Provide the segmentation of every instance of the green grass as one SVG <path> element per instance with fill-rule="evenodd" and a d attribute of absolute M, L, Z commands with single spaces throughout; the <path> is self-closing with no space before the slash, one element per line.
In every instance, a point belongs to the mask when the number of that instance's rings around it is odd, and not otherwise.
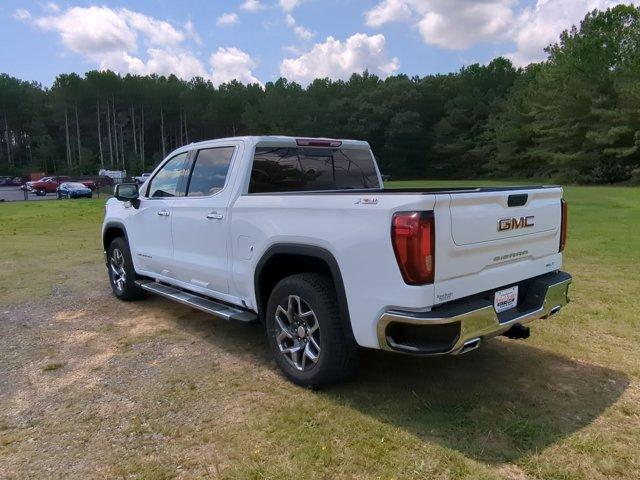
<path fill-rule="evenodd" d="M 290 478 L 423 479 L 496 478 L 582 479 L 635 478 L 640 470 L 640 253 L 640 189 L 615 187 L 568 187 L 564 189 L 570 211 L 570 230 L 564 268 L 574 275 L 571 304 L 553 319 L 532 324 L 532 337 L 526 341 L 493 340 L 472 354 L 455 358 L 420 359 L 374 352 L 365 353 L 361 373 L 353 382 L 317 392 L 297 388 L 274 374 L 260 328 L 246 329 L 209 319 L 161 300 L 148 300 L 144 305 L 111 303 L 101 309 L 121 308 L 126 316 L 145 315 L 126 327 L 99 324 L 100 345 L 111 345 L 116 356 L 102 369 L 149 366 L 144 375 L 115 379 L 128 382 L 126 412 L 99 418 L 110 423 L 109 449 L 123 444 L 124 460 L 115 454 L 97 458 L 103 473 L 138 478 Z M 32 202 L 0 205 L 0 303 L 7 305 L 39 301 L 61 294 L 80 299 L 87 288 L 107 290 L 99 236 L 103 200 L 72 202 Z M 65 428 L 70 434 L 91 437 L 96 426 L 73 415 L 66 425 L 63 417 L 52 419 L 51 430 Z M 470 185 L 479 182 L 391 182 L 392 186 Z M 16 448 L 20 431 L 8 429 L 6 449 Z M 173 352 L 166 363 L 156 358 L 159 352 Z M 133 324 L 155 329 L 128 333 Z M 60 372 L 70 376 L 77 361 Z M 184 357 L 170 349 L 174 346 L 189 354 Z"/>
<path fill-rule="evenodd" d="M 101 260 L 100 237 L 101 221 L 104 215 L 104 199 L 93 199 L 73 201 L 39 201 L 15 202 L 0 204 L 0 306 L 24 301 L 33 298 L 42 298 L 55 293 L 61 288 L 80 287 L 86 280 L 86 276 L 82 275 L 83 268 L 92 269 Z"/>

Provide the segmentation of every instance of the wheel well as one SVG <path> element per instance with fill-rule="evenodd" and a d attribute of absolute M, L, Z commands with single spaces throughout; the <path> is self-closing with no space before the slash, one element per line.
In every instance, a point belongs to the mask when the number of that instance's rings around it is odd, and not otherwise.
<path fill-rule="evenodd" d="M 288 254 L 273 254 L 261 269 L 258 280 L 259 290 L 255 294 L 259 298 L 258 302 L 261 310 L 266 310 L 270 294 L 273 289 L 279 281 L 291 275 L 300 273 L 313 272 L 326 274 L 330 278 L 332 278 L 331 272 L 326 262 L 319 258 L 306 255 Z"/>
<path fill-rule="evenodd" d="M 117 226 L 109 226 L 105 231 L 103 237 L 103 246 L 105 250 L 107 250 L 112 241 L 116 238 L 121 237 L 126 238 L 125 232 L 121 227 Z"/>
<path fill-rule="evenodd" d="M 326 274 L 332 281 L 335 288 L 341 317 L 347 334 L 353 337 L 346 296 L 341 274 L 337 263 L 333 256 L 327 251 L 321 248 L 292 245 L 279 245 L 269 250 L 263 257 L 256 267 L 255 282 L 255 292 L 258 312 L 261 319 L 264 320 L 270 293 L 279 281 L 291 275 L 300 273 L 313 272 Z"/>

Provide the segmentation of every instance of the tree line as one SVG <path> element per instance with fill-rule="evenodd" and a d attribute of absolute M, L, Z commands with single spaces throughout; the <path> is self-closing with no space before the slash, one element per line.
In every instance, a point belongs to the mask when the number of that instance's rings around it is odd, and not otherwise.
<path fill-rule="evenodd" d="M 348 81 L 317 79 L 305 88 L 283 78 L 262 86 L 231 82 L 216 87 L 203 77 L 185 81 L 173 76 L 122 76 L 110 71 L 89 71 L 83 76 L 61 73 L 50 88 L 2 74 L 0 80 L 0 174 L 24 174 L 28 172 L 95 174 L 99 168 L 127 170 L 131 174 L 149 171 L 174 148 L 194 141 L 235 135 L 274 134 L 365 139 L 372 145 L 384 173 L 400 178 L 506 178 L 541 177 L 564 182 L 595 183 L 640 182 L 640 8 L 622 5 L 608 10 L 589 12 L 579 26 L 563 32 L 558 42 L 547 47 L 548 60 L 517 69 L 508 59 L 500 57 L 485 65 L 473 64 L 455 73 L 421 77 L 391 76 L 383 80 L 366 72 L 352 75 Z"/>

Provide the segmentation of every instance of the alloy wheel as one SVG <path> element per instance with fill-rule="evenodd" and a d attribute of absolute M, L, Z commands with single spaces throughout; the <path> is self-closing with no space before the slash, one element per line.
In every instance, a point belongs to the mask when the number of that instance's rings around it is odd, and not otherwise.
<path fill-rule="evenodd" d="M 315 313 L 305 301 L 296 295 L 289 295 L 285 304 L 279 304 L 275 312 L 276 333 L 276 341 L 279 349 L 289 364 L 299 371 L 307 371 L 315 366 L 320 356 L 320 326 Z"/>
<path fill-rule="evenodd" d="M 119 248 L 114 248 L 111 256 L 109 264 L 111 272 L 112 281 L 118 291 L 122 292 L 126 281 L 126 273 L 124 265 L 124 256 Z"/>

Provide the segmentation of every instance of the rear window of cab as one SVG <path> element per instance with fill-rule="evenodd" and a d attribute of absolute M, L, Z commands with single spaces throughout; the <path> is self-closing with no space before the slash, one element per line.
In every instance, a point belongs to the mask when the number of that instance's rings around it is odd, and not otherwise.
<path fill-rule="evenodd" d="M 301 147 L 257 147 L 254 156 L 249 189 L 249 193 L 265 193 L 361 189 L 369 189 L 380 188 L 374 160 L 370 151 L 366 149 L 352 149 Z"/>

